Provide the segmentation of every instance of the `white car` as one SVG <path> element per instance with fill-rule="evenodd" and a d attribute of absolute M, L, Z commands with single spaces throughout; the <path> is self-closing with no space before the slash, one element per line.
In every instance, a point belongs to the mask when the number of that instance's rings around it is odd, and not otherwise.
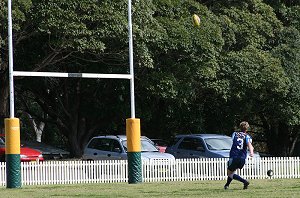
<path fill-rule="evenodd" d="M 89 141 L 84 150 L 84 155 L 83 153 L 82 159 L 87 160 L 122 160 L 127 159 L 127 137 L 124 135 L 108 135 L 106 136 L 98 136 L 94 137 Z M 141 160 L 165 159 L 176 160 L 172 154 L 164 153 L 159 152 L 157 148 L 152 144 L 148 141 L 146 137 L 142 136 L 141 139 Z"/>

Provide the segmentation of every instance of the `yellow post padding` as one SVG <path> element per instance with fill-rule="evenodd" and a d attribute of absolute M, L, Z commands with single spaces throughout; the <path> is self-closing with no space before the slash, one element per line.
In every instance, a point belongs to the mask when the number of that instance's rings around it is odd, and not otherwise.
<path fill-rule="evenodd" d="M 126 119 L 126 130 L 127 142 L 127 146 L 128 152 L 141 152 L 141 147 L 140 136 L 141 138 L 140 129 L 140 119 L 131 118 L 127 118 L 129 119 Z"/>
<path fill-rule="evenodd" d="M 6 118 L 5 121 L 5 140 L 6 154 L 20 154 L 20 126 L 19 119 L 17 118 Z"/>

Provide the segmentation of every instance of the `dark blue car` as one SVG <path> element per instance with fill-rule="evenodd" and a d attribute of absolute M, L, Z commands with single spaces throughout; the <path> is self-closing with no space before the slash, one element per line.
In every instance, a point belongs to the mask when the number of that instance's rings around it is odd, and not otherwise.
<path fill-rule="evenodd" d="M 225 135 L 215 134 L 191 134 L 187 135 L 177 135 L 173 141 L 170 146 L 167 147 L 166 152 L 172 154 L 176 159 L 183 158 L 228 158 L 232 143 L 231 137 Z M 259 153 L 255 153 L 255 157 L 259 157 Z"/>

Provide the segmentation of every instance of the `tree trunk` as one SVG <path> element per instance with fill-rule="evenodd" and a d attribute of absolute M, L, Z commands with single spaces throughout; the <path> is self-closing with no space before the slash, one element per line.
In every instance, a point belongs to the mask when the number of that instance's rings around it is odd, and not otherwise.
<path fill-rule="evenodd" d="M 262 115 L 262 116 L 259 117 L 261 118 L 263 125 L 264 131 L 266 135 L 266 141 L 269 152 L 269 154 L 274 155 L 276 155 L 276 138 L 276 126 L 274 129 L 274 124 L 272 124 L 268 121 L 266 117 Z"/>
<path fill-rule="evenodd" d="M 37 126 L 37 124 L 34 118 L 28 113 L 24 111 L 24 114 L 28 117 L 29 121 L 32 126 L 33 130 L 34 129 L 36 136 L 36 141 L 38 142 L 42 142 L 42 136 L 45 125 L 45 123 L 41 121 Z"/>
<path fill-rule="evenodd" d="M 280 122 L 278 126 L 278 136 L 277 140 L 278 148 L 278 152 L 279 156 L 288 156 L 291 144 L 290 146 L 290 138 L 289 127 L 286 123 Z"/>
<path fill-rule="evenodd" d="M 70 148 L 70 155 L 73 157 L 78 158 L 82 156 L 82 149 L 80 147 L 79 142 L 76 136 L 77 135 L 70 135 L 73 134 L 74 133 L 68 133 L 70 134 L 69 139 L 68 137 Z"/>
<path fill-rule="evenodd" d="M 294 137 L 293 141 L 292 139 L 292 143 L 289 153 L 290 158 L 292 156 L 293 156 L 295 150 L 296 142 L 297 144 L 299 137 L 298 139 L 299 135 L 298 133 L 295 139 Z"/>

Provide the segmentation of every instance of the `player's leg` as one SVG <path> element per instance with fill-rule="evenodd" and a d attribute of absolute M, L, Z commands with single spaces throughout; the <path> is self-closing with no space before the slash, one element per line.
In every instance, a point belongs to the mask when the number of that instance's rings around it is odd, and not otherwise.
<path fill-rule="evenodd" d="M 242 182 L 244 185 L 244 189 L 247 189 L 250 183 L 246 180 L 240 176 L 236 174 L 233 174 L 232 178 L 235 180 Z M 238 168 L 241 169 L 242 169 L 245 163 L 245 160 L 241 159 L 242 160 L 238 160 L 240 161 L 236 163 L 240 163 L 239 164 Z"/>
<path fill-rule="evenodd" d="M 227 169 L 227 181 L 225 185 L 224 184 L 224 189 L 228 189 L 230 184 L 233 179 L 233 176 L 236 169 L 236 164 L 234 159 L 230 158 L 228 162 L 227 163 L 228 168 Z"/>
<path fill-rule="evenodd" d="M 250 183 L 248 183 L 250 182 L 240 176 L 236 174 L 233 174 L 233 179 L 241 182 L 244 184 L 244 189 L 247 189 Z"/>
<path fill-rule="evenodd" d="M 230 184 L 233 179 L 234 172 L 233 172 L 228 169 L 227 172 L 227 177 L 228 175 L 227 180 L 227 181 L 225 185 L 224 184 L 224 189 L 228 189 Z"/>

